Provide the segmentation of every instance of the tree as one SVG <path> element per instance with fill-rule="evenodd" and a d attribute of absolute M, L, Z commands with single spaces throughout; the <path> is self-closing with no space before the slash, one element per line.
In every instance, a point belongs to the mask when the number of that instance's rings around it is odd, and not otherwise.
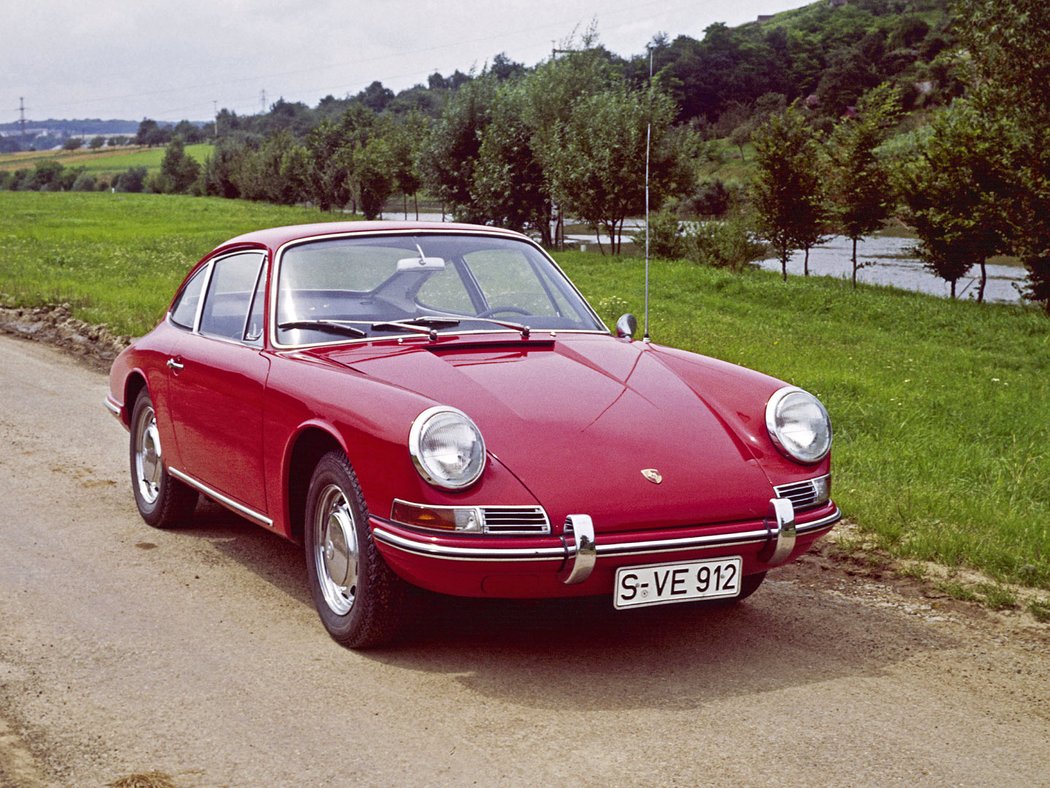
<path fill-rule="evenodd" d="M 936 116 L 918 158 L 904 166 L 899 177 L 900 190 L 910 212 L 909 218 L 919 237 L 918 254 L 928 268 L 950 284 L 952 298 L 956 297 L 956 281 L 977 264 L 981 270 L 977 301 L 983 302 L 987 278 L 986 259 L 1004 250 L 1004 221 L 1001 209 L 1001 197 L 1006 191 L 1001 160 L 1006 144 L 1003 134 L 995 128 L 989 116 L 982 112 L 970 101 L 959 99 Z"/>
<path fill-rule="evenodd" d="M 77 150 L 83 146 L 84 140 L 78 137 L 69 137 L 64 142 L 62 146 L 63 150 L 69 151 L 73 151 Z"/>
<path fill-rule="evenodd" d="M 756 132 L 753 137 L 757 169 L 752 188 L 760 233 L 774 247 L 781 262 L 783 279 L 787 282 L 787 263 L 793 250 L 805 249 L 804 273 L 808 275 L 808 250 L 820 241 L 826 215 L 821 147 L 816 134 L 807 123 L 805 116 L 796 104 L 779 114 L 773 115 Z"/>
<path fill-rule="evenodd" d="M 1029 273 L 1029 297 L 1041 304 L 1050 316 L 1050 187 L 1050 104 L 1045 95 L 1050 80 L 1050 3 L 1038 0 L 956 0 L 954 6 L 960 21 L 959 34 L 966 45 L 975 73 L 975 99 L 987 115 L 994 117 L 1006 140 L 1004 173 L 1006 186 L 999 199 L 1006 223 L 1006 240 L 1012 250 L 1021 258 Z"/>
<path fill-rule="evenodd" d="M 201 192 L 206 195 L 234 199 L 240 197 L 240 189 L 237 183 L 242 164 L 242 159 L 248 152 L 241 142 L 225 137 L 216 144 L 211 155 L 206 158 L 201 175 Z"/>
<path fill-rule="evenodd" d="M 522 119 L 531 131 L 530 146 L 541 166 L 548 189 L 553 192 L 553 175 L 559 155 L 559 134 L 568 123 L 577 105 L 586 98 L 610 87 L 617 81 L 618 76 L 605 51 L 599 48 L 595 31 L 591 27 L 578 40 L 574 37 L 562 42 L 563 54 L 540 65 L 526 77 L 523 88 Z M 555 245 L 560 244 L 563 206 L 557 205 L 558 228 L 554 240 Z"/>
<path fill-rule="evenodd" d="M 106 141 L 105 137 L 100 135 L 95 135 L 90 141 L 89 145 L 92 150 L 97 150 L 101 148 L 105 145 Z"/>
<path fill-rule="evenodd" d="M 885 139 L 899 116 L 899 90 L 884 83 L 866 94 L 859 103 L 856 116 L 843 118 L 834 128 L 831 143 L 832 170 L 831 187 L 832 201 L 835 207 L 833 214 L 839 230 L 852 241 L 852 285 L 856 288 L 858 267 L 856 249 L 860 238 L 880 228 L 894 203 L 893 192 L 888 172 L 876 155 L 876 149 Z"/>
<path fill-rule="evenodd" d="M 461 87 L 450 99 L 441 116 L 431 127 L 426 143 L 422 147 L 417 161 L 422 178 L 429 191 L 441 201 L 457 219 L 469 221 L 484 221 L 475 203 L 471 192 L 474 180 L 474 172 L 483 133 L 489 122 L 490 107 L 495 95 L 496 81 L 482 76 Z"/>
<path fill-rule="evenodd" d="M 158 123 L 154 120 L 146 118 L 141 121 L 135 137 L 136 144 L 152 147 L 166 144 L 170 138 L 170 133 L 166 130 L 160 127 Z"/>
<path fill-rule="evenodd" d="M 548 173 L 554 195 L 566 211 L 596 227 L 604 227 L 609 235 L 613 255 L 620 252 L 623 222 L 628 215 L 641 213 L 645 207 L 647 125 L 651 123 L 650 185 L 654 206 L 658 207 L 661 197 L 672 190 L 677 172 L 678 154 L 669 131 L 675 112 L 673 101 L 659 90 L 637 91 L 622 83 L 583 99 L 575 106 L 567 124 L 557 130 Z"/>
<path fill-rule="evenodd" d="M 395 192 L 401 192 L 404 200 L 404 219 L 408 219 L 408 197 L 412 196 L 414 201 L 421 185 L 421 178 L 417 163 L 418 152 L 427 132 L 428 120 L 423 114 L 417 111 L 410 111 L 389 128 L 385 136 L 391 148 L 392 160 L 392 174 Z M 416 217 L 418 220 L 418 202 L 416 202 Z"/>
<path fill-rule="evenodd" d="M 394 168 L 393 151 L 390 144 L 384 137 L 373 136 L 364 144 L 354 149 L 353 160 L 355 178 L 361 210 L 366 219 L 372 220 L 380 217 L 385 203 L 393 190 L 394 184 L 393 172 Z"/>
<path fill-rule="evenodd" d="M 538 231 L 545 246 L 551 246 L 552 198 L 542 166 L 532 146 L 533 133 L 522 117 L 522 108 L 526 99 L 524 84 L 509 84 L 501 87 L 494 100 L 491 111 L 491 121 L 483 130 L 471 187 L 472 200 L 487 221 L 521 231 L 529 229 Z"/>
<path fill-rule="evenodd" d="M 200 173 L 200 165 L 191 157 L 186 154 L 183 141 L 180 137 L 175 137 L 168 145 L 161 163 L 160 173 L 161 177 L 159 190 L 172 193 L 187 193 L 197 180 Z"/>

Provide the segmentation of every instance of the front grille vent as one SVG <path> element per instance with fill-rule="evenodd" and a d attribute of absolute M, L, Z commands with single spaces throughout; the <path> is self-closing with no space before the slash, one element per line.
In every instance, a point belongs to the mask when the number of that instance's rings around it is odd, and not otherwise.
<path fill-rule="evenodd" d="M 796 511 L 811 508 L 825 503 L 828 499 L 829 476 L 826 475 L 813 479 L 773 487 L 778 498 L 790 498 Z"/>
<path fill-rule="evenodd" d="M 537 507 L 482 507 L 485 533 L 496 534 L 550 534 L 550 526 L 548 518 L 543 508 Z"/>

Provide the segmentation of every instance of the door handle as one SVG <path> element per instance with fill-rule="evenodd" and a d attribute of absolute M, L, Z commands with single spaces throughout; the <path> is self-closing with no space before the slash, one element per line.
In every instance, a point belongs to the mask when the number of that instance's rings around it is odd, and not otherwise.
<path fill-rule="evenodd" d="M 167 360 L 166 364 L 169 369 L 176 370 L 180 370 L 184 369 L 184 364 L 179 361 L 174 357 Z"/>

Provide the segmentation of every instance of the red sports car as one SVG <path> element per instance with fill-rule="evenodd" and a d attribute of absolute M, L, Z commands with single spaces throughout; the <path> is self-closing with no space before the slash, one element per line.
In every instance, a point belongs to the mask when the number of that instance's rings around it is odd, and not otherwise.
<path fill-rule="evenodd" d="M 409 584 L 445 594 L 513 598 L 607 595 L 618 609 L 697 600 L 740 600 L 757 590 L 768 570 L 797 557 L 841 517 L 830 497 L 831 422 L 813 395 L 751 370 L 634 338 L 634 318 L 626 314 L 612 334 L 544 250 L 522 234 L 471 225 L 384 222 L 327 224 L 277 228 L 239 236 L 210 253 L 191 269 L 161 324 L 122 353 L 112 367 L 107 406 L 130 432 L 130 472 L 135 501 L 147 524 L 165 528 L 191 517 L 200 493 L 304 547 L 311 591 L 322 621 L 333 638 L 348 647 L 378 646 L 396 634 L 407 610 Z"/>

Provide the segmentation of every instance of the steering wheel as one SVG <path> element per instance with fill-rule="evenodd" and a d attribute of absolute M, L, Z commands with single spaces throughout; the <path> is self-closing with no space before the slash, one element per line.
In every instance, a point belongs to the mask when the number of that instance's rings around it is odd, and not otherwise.
<path fill-rule="evenodd" d="M 501 313 L 514 313 L 528 316 L 531 314 L 528 310 L 512 305 L 502 305 L 500 306 L 494 306 L 477 313 L 474 317 L 483 318 L 496 314 Z"/>

